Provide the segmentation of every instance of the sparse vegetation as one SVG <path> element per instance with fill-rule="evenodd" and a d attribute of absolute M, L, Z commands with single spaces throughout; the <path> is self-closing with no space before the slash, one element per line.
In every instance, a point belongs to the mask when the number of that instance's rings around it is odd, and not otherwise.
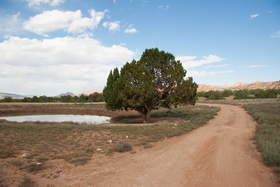
<path fill-rule="evenodd" d="M 249 104 L 244 106 L 247 111 L 251 114 L 258 123 L 255 137 L 255 141 L 258 149 L 262 154 L 263 160 L 265 164 L 273 168 L 276 173 L 280 176 L 280 102 L 271 103 L 267 104 L 268 103 L 258 104 Z"/>
<path fill-rule="evenodd" d="M 23 180 L 19 185 L 19 187 L 37 187 L 38 185 L 30 178 L 26 177 L 25 176 Z"/>
<path fill-rule="evenodd" d="M 173 110 L 161 109 L 152 114 L 154 123 L 146 125 L 137 125 L 142 119 L 140 115 L 134 112 L 112 112 L 105 109 L 104 105 L 79 104 L 35 105 L 15 105 L 0 105 L 1 115 L 40 113 L 49 112 L 72 113 L 107 114 L 113 117 L 115 122 L 119 123 L 121 122 L 130 124 L 119 126 L 93 125 L 64 123 L 18 123 L 3 121 L 0 122 L 0 162 L 4 164 L 9 168 L 13 168 L 24 173 L 32 175 L 40 175 L 46 170 L 52 170 L 53 166 L 50 161 L 59 159 L 71 164 L 74 166 L 86 164 L 94 155 L 116 152 L 124 152 L 132 150 L 136 146 L 141 146 L 145 148 L 153 147 L 152 142 L 156 142 L 166 138 L 180 135 L 199 127 L 204 124 L 216 114 L 219 109 L 214 107 L 200 106 L 182 106 Z M 56 173 L 50 176 L 45 175 L 52 178 L 60 175 Z M 29 184 L 28 180 L 24 180 L 22 184 Z"/>

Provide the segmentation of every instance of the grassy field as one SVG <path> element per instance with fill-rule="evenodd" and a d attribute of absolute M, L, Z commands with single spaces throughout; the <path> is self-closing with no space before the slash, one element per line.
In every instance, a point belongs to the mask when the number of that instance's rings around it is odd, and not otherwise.
<path fill-rule="evenodd" d="M 109 155 L 115 152 L 135 151 L 137 149 L 143 149 L 152 147 L 155 142 L 171 137 L 181 135 L 201 126 L 217 114 L 218 108 L 203 106 L 188 106 L 170 110 L 162 109 L 153 113 L 152 118 L 153 123 L 147 125 L 143 125 L 138 122 L 143 118 L 133 112 L 111 112 L 106 110 L 102 104 L 100 105 L 62 105 L 29 105 L 23 106 L 19 105 L 7 106 L 4 107 L 0 105 L 0 115 L 44 114 L 46 113 L 51 114 L 57 113 L 64 114 L 91 114 L 106 115 L 114 117 L 114 122 L 121 125 L 95 125 L 60 123 L 17 123 L 4 121 L 0 122 L 0 186 L 6 184 L 14 184 L 15 181 L 22 183 L 32 183 L 32 176 L 37 176 L 50 179 L 58 177 L 63 171 L 64 166 L 72 167 L 85 164 L 94 157 L 102 154 Z M 57 163 L 62 163 L 63 167 L 59 167 Z"/>
<path fill-rule="evenodd" d="M 251 114 L 258 123 L 255 137 L 255 141 L 258 149 L 262 154 L 263 160 L 265 164 L 273 168 L 280 178 L 280 102 L 276 102 L 274 103 L 251 104 L 244 105 L 245 109 Z"/>

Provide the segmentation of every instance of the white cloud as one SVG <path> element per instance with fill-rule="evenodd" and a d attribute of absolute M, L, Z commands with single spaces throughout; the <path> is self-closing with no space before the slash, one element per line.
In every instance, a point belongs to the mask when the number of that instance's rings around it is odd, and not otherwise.
<path fill-rule="evenodd" d="M 257 18 L 259 15 L 260 14 L 252 14 L 248 16 L 252 19 L 253 19 Z"/>
<path fill-rule="evenodd" d="M 40 6 L 42 4 L 46 4 L 52 6 L 57 6 L 63 3 L 65 0 L 26 0 L 28 4 L 28 6 L 32 7 L 36 6 Z"/>
<path fill-rule="evenodd" d="M 159 5 L 158 7 L 159 9 L 168 10 L 169 9 L 169 5 Z"/>
<path fill-rule="evenodd" d="M 90 90 L 95 89 L 100 90 L 105 85 L 108 73 L 112 68 L 123 65 L 126 62 L 132 60 L 135 54 L 134 52 L 120 45 L 105 46 L 93 38 L 87 37 L 66 37 L 47 39 L 32 39 L 26 38 L 12 37 L 0 43 L 0 83 L 2 91 L 30 94 L 42 94 L 55 95 L 67 91 L 72 91 L 78 93 L 84 90 Z"/>
<path fill-rule="evenodd" d="M 207 66 L 209 68 L 223 68 L 228 66 L 230 64 L 216 64 Z"/>
<path fill-rule="evenodd" d="M 212 76 L 226 74 L 232 73 L 235 71 L 231 70 L 227 70 L 223 71 L 190 71 L 188 72 L 188 76 L 191 76 L 195 78 L 200 77 Z"/>
<path fill-rule="evenodd" d="M 270 36 L 273 38 L 280 38 L 280 30 L 278 31 L 277 31 Z"/>
<path fill-rule="evenodd" d="M 103 25 L 104 27 L 111 31 L 119 30 L 120 28 L 120 22 L 118 21 L 114 21 L 116 22 L 104 22 Z"/>
<path fill-rule="evenodd" d="M 83 16 L 80 10 L 74 11 L 65 11 L 57 10 L 45 11 L 40 14 L 36 15 L 32 17 L 24 23 L 24 29 L 35 33 L 41 35 L 46 35 L 47 33 L 59 30 L 63 30 L 69 33 L 81 33 L 86 31 L 89 29 L 95 29 L 104 17 L 106 11 L 102 11 L 98 12 L 92 9 L 90 10 L 89 11 L 90 17 L 83 17 Z"/>
<path fill-rule="evenodd" d="M 223 61 L 224 59 L 216 55 L 214 55 L 210 54 L 210 55 L 202 57 L 202 59 L 197 59 L 197 57 L 195 56 L 179 56 L 175 58 L 178 60 L 180 60 L 183 65 L 186 69 L 190 68 L 197 67 L 209 64 L 217 63 Z"/>
<path fill-rule="evenodd" d="M 134 25 L 129 25 L 124 31 L 125 33 L 132 34 L 136 33 L 139 31 L 137 29 L 132 26 Z"/>
<path fill-rule="evenodd" d="M 257 64 L 253 65 L 249 65 L 248 67 L 252 69 L 263 68 L 268 66 L 266 65 L 262 65 Z"/>

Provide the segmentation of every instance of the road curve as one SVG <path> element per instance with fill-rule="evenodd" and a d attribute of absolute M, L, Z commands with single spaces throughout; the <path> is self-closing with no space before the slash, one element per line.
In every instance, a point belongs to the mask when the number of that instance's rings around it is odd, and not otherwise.
<path fill-rule="evenodd" d="M 280 185 L 276 183 L 271 171 L 260 162 L 259 156 L 251 140 L 255 131 L 255 123 L 252 119 L 241 107 L 229 105 L 215 105 L 221 107 L 221 109 L 217 116 L 206 125 L 183 136 L 172 138 L 156 145 L 155 147 L 141 151 L 135 154 L 127 154 L 118 156 L 108 159 L 108 162 L 98 164 L 94 161 L 85 166 L 76 168 L 66 173 L 57 179 L 54 183 L 63 186 L 71 186 L 132 187 L 275 187 Z"/>

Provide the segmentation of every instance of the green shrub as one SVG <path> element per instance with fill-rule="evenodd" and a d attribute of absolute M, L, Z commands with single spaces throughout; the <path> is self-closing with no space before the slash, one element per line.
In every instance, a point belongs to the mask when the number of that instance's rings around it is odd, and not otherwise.
<path fill-rule="evenodd" d="M 248 90 L 238 90 L 234 92 L 234 99 L 246 99 L 250 98 Z"/>
<path fill-rule="evenodd" d="M 114 151 L 117 152 L 127 152 L 132 150 L 132 146 L 130 144 L 126 143 L 119 143 L 121 144 L 117 144 L 114 148 Z"/>
<path fill-rule="evenodd" d="M 206 92 L 203 94 L 205 98 L 206 97 L 208 99 L 209 99 L 213 100 L 224 99 L 223 93 L 220 91 L 209 91 L 207 92 Z"/>

